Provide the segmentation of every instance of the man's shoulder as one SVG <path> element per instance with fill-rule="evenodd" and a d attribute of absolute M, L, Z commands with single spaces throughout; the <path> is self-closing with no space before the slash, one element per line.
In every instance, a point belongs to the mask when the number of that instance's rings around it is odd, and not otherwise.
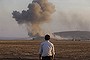
<path fill-rule="evenodd" d="M 51 45 L 53 45 L 53 43 L 49 41 L 45 41 L 41 43 L 41 45 L 49 43 Z"/>
<path fill-rule="evenodd" d="M 51 41 L 47 42 L 52 46 L 54 46 L 52 42 Z"/>
<path fill-rule="evenodd" d="M 46 42 L 42 42 L 41 45 L 42 45 Z"/>
<path fill-rule="evenodd" d="M 51 42 L 50 43 L 53 47 L 53 43 Z"/>
<path fill-rule="evenodd" d="M 54 44 L 50 41 L 47 41 L 51 44 Z"/>

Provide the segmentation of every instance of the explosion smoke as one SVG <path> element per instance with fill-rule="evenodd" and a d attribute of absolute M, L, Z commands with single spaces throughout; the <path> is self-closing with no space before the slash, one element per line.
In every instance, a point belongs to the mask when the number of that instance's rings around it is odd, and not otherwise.
<path fill-rule="evenodd" d="M 13 14 L 13 18 L 15 18 L 15 19 L 18 23 L 19 24 L 26 24 L 28 28 L 27 28 L 29 33 L 32 33 L 34 35 L 38 33 L 39 34 L 43 33 L 41 27 L 40 29 L 40 25 L 44 23 L 49 21 L 50 19 L 51 21 L 51 14 L 54 13 L 55 9 L 55 6 L 51 3 L 48 2 L 48 0 L 33 0 L 32 3 L 31 2 L 28 6 L 28 10 L 27 11 L 23 10 L 22 13 L 21 13 L 17 11 L 13 11 L 12 16 Z"/>
<path fill-rule="evenodd" d="M 76 11 L 72 10 L 68 11 L 62 11 L 58 14 L 59 18 L 58 17 L 59 22 L 57 23 L 59 23 L 61 27 L 64 26 L 62 27 L 64 28 L 59 28 L 62 29 L 62 31 L 90 31 L 90 26 L 89 28 L 90 22 L 90 16 L 89 18 L 90 14 L 89 10 L 79 10 L 79 9 Z"/>

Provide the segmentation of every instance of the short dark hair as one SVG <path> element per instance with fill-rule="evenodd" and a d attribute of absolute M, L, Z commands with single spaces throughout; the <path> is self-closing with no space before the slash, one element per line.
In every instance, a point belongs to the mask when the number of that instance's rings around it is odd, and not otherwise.
<path fill-rule="evenodd" d="M 50 38 L 51 37 L 47 34 L 46 36 L 45 34 L 45 40 L 49 40 Z"/>

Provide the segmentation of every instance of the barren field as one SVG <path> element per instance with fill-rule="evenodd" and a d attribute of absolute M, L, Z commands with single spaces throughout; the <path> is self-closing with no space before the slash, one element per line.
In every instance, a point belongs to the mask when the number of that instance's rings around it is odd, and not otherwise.
<path fill-rule="evenodd" d="M 3 40 L 5 41 L 1 40 L 0 41 L 0 60 L 38 60 L 38 56 L 39 46 L 42 41 L 43 40 Z M 56 55 L 55 56 L 55 60 L 90 60 L 90 41 L 66 41 L 52 40 L 51 42 L 55 45 Z"/>

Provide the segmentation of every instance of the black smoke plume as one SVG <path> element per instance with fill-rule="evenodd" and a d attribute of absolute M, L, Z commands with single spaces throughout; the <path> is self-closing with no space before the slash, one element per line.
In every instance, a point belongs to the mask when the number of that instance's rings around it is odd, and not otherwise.
<path fill-rule="evenodd" d="M 51 20 L 51 16 L 53 12 L 54 14 L 55 10 L 55 6 L 51 3 L 48 2 L 48 0 L 33 0 L 32 3 L 31 2 L 28 6 L 28 10 L 24 10 L 20 13 L 19 11 L 13 11 L 12 16 L 13 14 L 13 18 L 15 18 L 15 19 L 18 23 L 19 24 L 26 24 L 28 31 L 28 32 L 34 34 L 32 35 L 38 34 L 42 34 L 43 33 L 41 28 L 40 25 Z"/>

